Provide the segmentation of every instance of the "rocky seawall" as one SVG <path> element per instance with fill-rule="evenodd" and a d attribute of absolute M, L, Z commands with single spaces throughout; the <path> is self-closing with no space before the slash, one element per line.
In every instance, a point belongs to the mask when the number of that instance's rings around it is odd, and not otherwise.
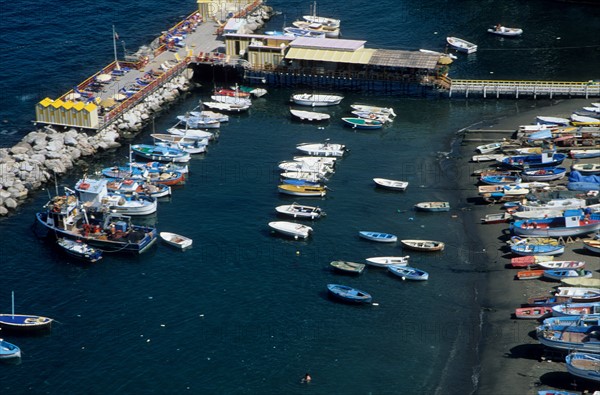
<path fill-rule="evenodd" d="M 121 146 L 120 140 L 125 136 L 129 137 L 140 132 L 147 123 L 152 119 L 152 115 L 161 111 L 175 101 L 184 93 L 193 88 L 192 76 L 193 72 L 187 68 L 182 74 L 174 78 L 123 115 L 110 125 L 91 135 L 72 129 L 63 130 L 49 126 L 45 126 L 29 133 L 18 143 L 12 147 L 0 149 L 0 216 L 10 215 L 26 199 L 29 193 L 40 188 L 47 183 L 54 180 L 55 175 L 61 175 L 72 169 L 77 161 L 83 158 L 92 156 L 98 152 Z"/>

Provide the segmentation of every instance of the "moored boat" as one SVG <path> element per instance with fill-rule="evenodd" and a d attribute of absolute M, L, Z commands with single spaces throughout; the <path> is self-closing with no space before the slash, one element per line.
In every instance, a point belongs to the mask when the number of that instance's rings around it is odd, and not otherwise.
<path fill-rule="evenodd" d="M 193 243 L 192 239 L 175 233 L 169 232 L 163 232 L 165 231 L 159 233 L 162 240 L 169 245 L 182 250 L 191 247 Z"/>
<path fill-rule="evenodd" d="M 397 241 L 397 236 L 393 234 L 379 232 L 367 231 L 359 231 L 359 236 L 362 238 L 373 241 L 379 242 L 392 243 Z"/>
<path fill-rule="evenodd" d="M 394 180 L 381 178 L 373 178 L 373 180 L 377 186 L 379 186 L 387 189 L 403 191 L 406 189 L 409 183 L 405 181 Z"/>
<path fill-rule="evenodd" d="M 75 257 L 92 263 L 96 262 L 102 258 L 102 251 L 101 251 L 90 246 L 80 240 L 75 240 L 63 238 L 57 238 L 57 245 L 62 248 L 62 250 L 71 255 Z"/>
<path fill-rule="evenodd" d="M 445 244 L 441 241 L 429 240 L 407 239 L 404 239 L 400 241 L 404 249 L 405 248 L 413 250 L 428 252 L 441 251 L 445 248 Z"/>
<path fill-rule="evenodd" d="M 343 285 L 337 284 L 328 284 L 327 287 L 330 294 L 339 299 L 343 301 L 355 303 L 370 303 L 372 300 L 372 296 L 368 293 L 355 288 Z"/>
<path fill-rule="evenodd" d="M 278 186 L 278 191 L 281 193 L 295 196 L 316 197 L 321 197 L 325 196 L 327 191 L 325 187 L 319 186 L 301 185 L 282 184 Z"/>
<path fill-rule="evenodd" d="M 515 37 L 520 36 L 523 32 L 524 31 L 520 28 L 512 28 L 503 26 L 499 24 L 497 25 L 487 29 L 487 32 L 498 35 L 506 37 Z"/>
<path fill-rule="evenodd" d="M 404 266 L 408 266 L 408 261 L 410 257 L 408 255 L 404 256 L 387 256 L 375 257 L 365 258 L 368 265 L 379 267 L 388 267 L 391 265 Z"/>
<path fill-rule="evenodd" d="M 336 260 L 331 262 L 330 261 L 330 266 L 339 271 L 346 273 L 355 274 L 359 274 L 363 272 L 366 266 L 365 264 L 347 261 Z"/>
<path fill-rule="evenodd" d="M 174 148 L 156 145 L 140 144 L 131 145 L 131 149 L 133 153 L 144 158 L 154 161 L 183 162 L 187 162 L 191 159 L 190 154 L 182 150 Z"/>
<path fill-rule="evenodd" d="M 420 202 L 415 205 L 414 208 L 420 211 L 439 212 L 449 211 L 450 209 L 450 203 L 448 202 Z"/>
<path fill-rule="evenodd" d="M 277 232 L 287 236 L 290 236 L 296 239 L 300 238 L 304 239 L 308 238 L 313 230 L 311 227 L 304 225 L 286 221 L 273 221 L 268 224 L 270 228 Z"/>
<path fill-rule="evenodd" d="M 446 39 L 449 45 L 460 51 L 465 52 L 469 54 L 473 53 L 477 51 L 477 45 L 460 38 L 454 37 L 447 37 Z"/>
<path fill-rule="evenodd" d="M 34 315 L 15 314 L 14 291 L 11 294 L 11 314 L 0 314 L 0 331 L 4 331 L 24 333 L 29 333 L 50 330 L 53 320 L 54 319 L 42 316 Z"/>
<path fill-rule="evenodd" d="M 397 276 L 402 278 L 403 280 L 424 281 L 429 279 L 429 273 L 420 269 L 415 268 L 407 266 L 395 265 L 391 265 L 388 267 L 388 271 Z"/>
<path fill-rule="evenodd" d="M 317 156 L 334 157 L 340 157 L 344 155 L 346 151 L 346 148 L 344 144 L 329 143 L 329 141 L 325 141 L 324 143 L 304 143 L 296 145 L 296 149 L 302 152 L 307 155 Z"/>
<path fill-rule="evenodd" d="M 324 121 L 329 120 L 331 116 L 328 114 L 318 112 L 290 109 L 290 113 L 295 117 L 301 120 L 312 121 Z"/>
<path fill-rule="evenodd" d="M 292 95 L 291 100 L 295 103 L 299 105 L 316 107 L 337 105 L 343 100 L 343 96 L 339 95 L 331 94 L 321 94 L 301 93 Z"/>
<path fill-rule="evenodd" d="M 396 116 L 395 112 L 394 112 L 393 108 L 373 106 L 371 105 L 355 104 L 351 104 L 351 108 L 358 111 L 366 112 L 386 116 L 392 119 Z"/>
<path fill-rule="evenodd" d="M 274 209 L 278 212 L 277 213 L 296 218 L 300 218 L 317 219 L 326 214 L 321 208 L 313 206 L 301 205 L 295 202 L 290 205 L 284 205 L 278 206 Z"/>
<path fill-rule="evenodd" d="M 345 124 L 353 128 L 358 129 L 363 129 L 367 130 L 378 129 L 382 128 L 385 122 L 375 119 L 348 117 L 343 117 L 342 120 Z"/>
<path fill-rule="evenodd" d="M 21 351 L 19 347 L 0 338 L 0 359 L 6 360 L 20 358 L 21 356 Z"/>

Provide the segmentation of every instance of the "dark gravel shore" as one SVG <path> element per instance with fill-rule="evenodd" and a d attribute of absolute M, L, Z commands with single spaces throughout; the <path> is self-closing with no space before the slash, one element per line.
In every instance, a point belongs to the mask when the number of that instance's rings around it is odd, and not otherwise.
<path fill-rule="evenodd" d="M 506 247 L 508 236 L 508 224 L 482 225 L 480 219 L 487 214 L 502 212 L 499 204 L 490 206 L 477 202 L 476 178 L 465 175 L 457 186 L 463 195 L 463 200 L 471 204 L 464 214 L 465 231 L 472 251 L 473 263 L 481 274 L 482 289 L 479 302 L 481 307 L 482 326 L 480 344 L 480 366 L 477 394 L 534 394 L 543 389 L 559 389 L 585 393 L 600 389 L 594 387 L 594 383 L 585 383 L 579 379 L 575 387 L 573 377 L 567 373 L 563 358 L 546 352 L 536 339 L 535 330 L 538 321 L 518 320 L 512 318 L 513 311 L 532 296 L 549 294 L 559 283 L 538 280 L 524 281 L 515 280 L 516 269 L 509 268 L 511 254 Z M 519 125 L 531 124 L 537 115 L 568 117 L 572 111 L 590 104 L 593 100 L 573 99 L 554 102 L 550 105 L 538 104 L 513 116 L 483 125 L 477 125 L 476 129 L 516 130 Z M 596 279 L 600 270 L 600 258 L 582 254 L 582 246 L 580 240 L 566 246 L 566 253 L 561 256 L 560 260 L 586 260 L 588 269 L 593 271 Z M 486 163 L 473 164 L 467 162 L 474 153 L 475 142 L 461 146 L 461 165 L 469 174 L 473 169 L 486 167 Z M 570 166 L 570 160 L 564 166 Z"/>

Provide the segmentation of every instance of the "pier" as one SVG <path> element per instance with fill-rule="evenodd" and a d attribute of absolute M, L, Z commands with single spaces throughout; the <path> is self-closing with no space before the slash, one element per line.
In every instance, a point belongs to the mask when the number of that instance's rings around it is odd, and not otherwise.
<path fill-rule="evenodd" d="M 447 86 L 448 97 L 463 97 L 467 98 L 473 96 L 487 98 L 505 98 L 510 97 L 516 99 L 522 97 L 526 97 L 536 99 L 540 97 L 551 99 L 555 97 L 577 97 L 581 98 L 600 97 L 600 82 L 568 82 L 546 81 L 486 80 L 448 79 L 448 88 Z"/>

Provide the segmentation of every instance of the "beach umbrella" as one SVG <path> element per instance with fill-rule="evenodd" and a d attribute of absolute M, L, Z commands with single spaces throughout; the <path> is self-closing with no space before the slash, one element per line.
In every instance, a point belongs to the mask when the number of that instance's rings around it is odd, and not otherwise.
<path fill-rule="evenodd" d="M 126 99 L 128 97 L 125 95 L 120 93 L 116 93 L 118 94 L 113 95 L 113 99 L 117 101 L 122 101 Z"/>
<path fill-rule="evenodd" d="M 96 81 L 103 83 L 108 82 L 112 79 L 112 76 L 109 74 L 98 74 L 100 75 L 96 76 Z"/>
<path fill-rule="evenodd" d="M 450 57 L 446 56 L 441 56 L 439 60 L 438 61 L 439 64 L 443 65 L 447 65 L 452 63 L 453 61 Z"/>
<path fill-rule="evenodd" d="M 81 98 L 81 94 L 75 92 L 71 92 L 73 93 L 70 93 L 65 96 L 65 100 L 70 100 L 72 101 L 77 100 Z"/>
<path fill-rule="evenodd" d="M 111 98 L 106 98 L 108 99 L 103 99 L 100 103 L 101 106 L 105 108 L 109 108 L 114 106 L 116 103 L 115 99 Z"/>

